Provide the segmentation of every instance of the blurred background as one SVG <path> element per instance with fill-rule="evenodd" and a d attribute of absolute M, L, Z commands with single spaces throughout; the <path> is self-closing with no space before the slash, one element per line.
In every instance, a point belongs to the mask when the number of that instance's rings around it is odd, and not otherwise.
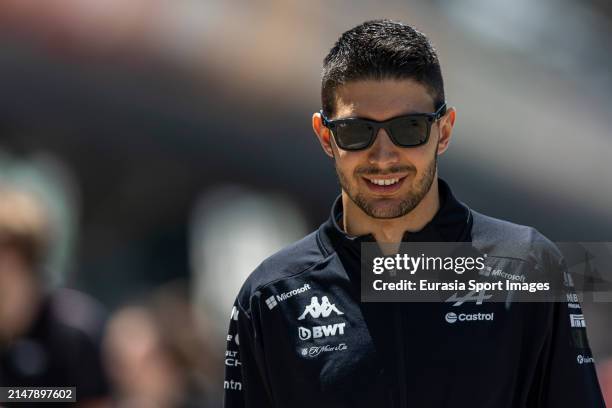
<path fill-rule="evenodd" d="M 536 227 L 554 241 L 612 241 L 612 6 L 608 1 L 529 0 L 399 1 L 323 1 L 85 0 L 1 0 L 0 11 L 0 183 L 37 199 L 25 222 L 44 232 L 37 247 L 50 251 L 39 269 L 36 260 L 20 268 L 41 270 L 15 286 L 40 304 L 45 313 L 30 312 L 22 318 L 75 329 L 65 333 L 82 350 L 100 350 L 102 362 L 74 360 L 75 371 L 101 373 L 80 389 L 88 389 L 90 406 L 104 406 L 111 398 L 119 407 L 220 406 L 225 332 L 232 302 L 246 275 L 265 257 L 317 227 L 327 218 L 332 201 L 339 191 L 332 164 L 321 151 L 310 128 L 311 114 L 320 108 L 320 72 L 322 59 L 342 32 L 370 18 L 393 18 L 413 25 L 430 36 L 441 58 L 448 102 L 459 110 L 453 143 L 440 162 L 441 172 L 459 198 L 479 212 Z M 608 403 L 612 405 L 612 318 L 612 304 L 586 304 L 585 312 L 602 385 L 609 390 Z M 0 362 L 15 369 L 8 378 L 36 378 L 45 385 L 52 374 L 50 353 L 30 340 Z M 23 196 L 4 196 L 6 203 L 22 203 Z M 5 268 L 14 268 L 15 258 L 5 254 Z M 39 291 L 26 289 L 35 281 Z"/>

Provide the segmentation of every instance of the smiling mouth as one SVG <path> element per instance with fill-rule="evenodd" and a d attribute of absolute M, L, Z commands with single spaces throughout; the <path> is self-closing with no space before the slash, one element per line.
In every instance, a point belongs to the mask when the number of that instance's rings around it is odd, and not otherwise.
<path fill-rule="evenodd" d="M 393 193 L 398 190 L 403 183 L 407 176 L 397 176 L 393 177 L 379 178 L 374 177 L 370 178 L 363 177 L 367 185 L 372 192 L 379 193 Z"/>
<path fill-rule="evenodd" d="M 365 179 L 367 180 L 373 184 L 375 184 L 381 186 L 386 186 L 390 185 L 395 184 L 401 179 L 398 177 L 399 178 L 385 179 Z"/>

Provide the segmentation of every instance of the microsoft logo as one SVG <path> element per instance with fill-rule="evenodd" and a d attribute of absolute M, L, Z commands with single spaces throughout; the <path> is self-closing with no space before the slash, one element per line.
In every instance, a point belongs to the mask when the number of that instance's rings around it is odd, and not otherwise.
<path fill-rule="evenodd" d="M 271 310 L 278 305 L 277 300 L 276 300 L 274 295 L 271 296 L 265 300 L 265 302 L 270 310 Z"/>

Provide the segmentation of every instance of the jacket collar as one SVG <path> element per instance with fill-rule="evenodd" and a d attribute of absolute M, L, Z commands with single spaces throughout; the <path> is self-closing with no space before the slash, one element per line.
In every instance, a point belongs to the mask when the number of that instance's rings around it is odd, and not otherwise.
<path fill-rule="evenodd" d="M 440 200 L 440 208 L 431 221 L 422 229 L 416 232 L 405 232 L 402 239 L 403 242 L 466 242 L 471 240 L 472 215 L 468 207 L 456 199 L 447 183 L 438 177 Z M 342 218 L 343 209 L 341 195 L 336 198 L 332 207 L 330 218 L 320 227 L 319 232 L 320 241 L 326 252 L 330 254 L 341 249 L 350 249 L 359 253 L 363 242 L 375 242 L 373 235 L 369 234 L 358 236 L 350 236 L 340 227 L 339 222 Z"/>

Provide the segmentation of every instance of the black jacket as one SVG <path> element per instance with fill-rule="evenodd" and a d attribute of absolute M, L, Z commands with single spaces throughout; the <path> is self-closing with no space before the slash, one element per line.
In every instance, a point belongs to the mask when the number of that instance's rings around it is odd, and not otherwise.
<path fill-rule="evenodd" d="M 316 231 L 265 260 L 249 277 L 239 292 L 231 316 L 226 352 L 225 407 L 496 407 L 600 407 L 604 406 L 584 328 L 570 326 L 570 314 L 581 314 L 580 305 L 565 303 L 513 303 L 510 308 L 502 303 L 364 303 L 360 302 L 360 243 L 373 240 L 372 236 L 350 237 L 337 225 L 342 213 L 341 199 L 336 199 L 329 219 Z M 472 242 L 474 247 L 499 254 L 505 269 L 512 270 L 527 262 L 561 262 L 557 248 L 534 229 L 487 217 L 471 210 L 455 199 L 444 181 L 439 180 L 441 207 L 431 222 L 418 233 L 405 234 L 404 241 L 423 242 Z M 448 312 L 494 314 L 494 320 L 474 323 L 451 324 L 444 319 Z M 522 253 L 503 256 L 505 242 L 525 242 Z"/>

